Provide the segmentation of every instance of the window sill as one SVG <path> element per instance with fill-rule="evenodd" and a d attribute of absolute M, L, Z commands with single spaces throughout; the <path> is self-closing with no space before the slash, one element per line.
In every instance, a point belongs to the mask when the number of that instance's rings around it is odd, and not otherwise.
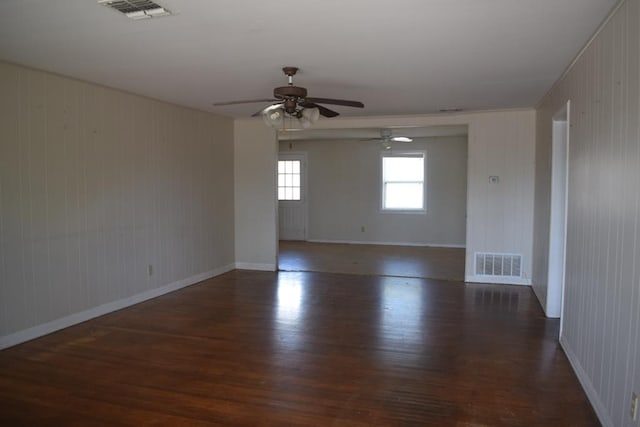
<path fill-rule="evenodd" d="M 381 208 L 380 213 L 385 214 L 421 214 L 423 215 L 427 213 L 427 209 L 382 209 Z"/>

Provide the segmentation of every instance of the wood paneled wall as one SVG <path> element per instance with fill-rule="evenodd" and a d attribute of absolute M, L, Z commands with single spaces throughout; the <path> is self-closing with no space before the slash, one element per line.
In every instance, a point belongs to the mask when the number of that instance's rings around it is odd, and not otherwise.
<path fill-rule="evenodd" d="M 480 114 L 472 119 L 469 124 L 468 161 L 468 201 L 466 275 L 466 281 L 494 282 L 500 283 L 500 277 L 479 277 L 474 274 L 475 252 L 490 252 L 522 255 L 522 280 L 507 279 L 506 283 L 531 284 L 531 268 L 532 260 L 535 157 L 535 111 L 509 111 Z M 499 180 L 497 184 L 490 183 L 489 176 L 498 176 Z"/>
<path fill-rule="evenodd" d="M 0 344 L 9 345 L 47 330 L 41 326 L 63 318 L 69 321 L 50 325 L 54 329 L 92 315 L 91 310 L 109 303 L 111 309 L 135 300 L 126 300 L 139 294 L 150 296 L 167 286 L 182 286 L 192 280 L 229 267 L 234 262 L 233 153 L 233 124 L 231 120 L 43 72 L 0 62 Z"/>
<path fill-rule="evenodd" d="M 277 195 L 276 191 L 277 145 L 277 135 L 274 129 L 266 126 L 261 118 L 256 119 L 237 119 L 234 123 L 235 225 L 235 259 L 237 268 L 273 271 L 277 269 Z"/>
<path fill-rule="evenodd" d="M 542 261 L 536 264 L 535 277 L 544 277 L 546 272 L 545 252 L 548 248 L 548 235 L 551 135 L 551 118 L 567 101 L 571 100 L 569 159 L 567 258 L 562 343 L 604 426 L 637 426 L 629 415 L 632 390 L 640 394 L 640 90 L 640 5 L 638 0 L 628 0 L 623 3 L 565 76 L 543 100 L 537 114 L 536 238 L 535 258 Z"/>

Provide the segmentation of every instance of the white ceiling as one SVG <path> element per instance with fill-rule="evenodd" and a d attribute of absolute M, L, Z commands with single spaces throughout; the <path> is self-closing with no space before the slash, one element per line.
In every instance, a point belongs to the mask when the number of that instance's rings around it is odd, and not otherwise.
<path fill-rule="evenodd" d="M 1 0 L 0 5 L 0 58 L 190 107 L 236 117 L 247 116 L 264 106 L 257 104 L 213 108 L 213 102 L 271 97 L 273 87 L 286 84 L 280 68 L 286 64 L 301 67 L 294 83 L 308 88 L 310 96 L 361 100 L 365 105 L 365 110 L 335 107 L 341 114 L 355 116 L 421 114 L 452 107 L 475 110 L 534 106 L 561 74 L 618 0 L 307 0 L 157 0 L 162 5 L 174 12 L 175 16 L 133 21 L 93 0 Z"/>

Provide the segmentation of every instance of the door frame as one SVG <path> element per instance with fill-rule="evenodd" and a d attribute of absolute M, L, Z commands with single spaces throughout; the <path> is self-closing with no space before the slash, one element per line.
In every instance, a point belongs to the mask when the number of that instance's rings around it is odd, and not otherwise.
<path fill-rule="evenodd" d="M 570 118 L 570 100 L 553 116 L 552 123 L 551 183 L 550 204 L 549 242 L 546 311 L 547 317 L 560 317 L 560 336 L 562 333 L 562 316 L 564 308 L 565 279 L 566 265 L 567 221 L 569 166 Z"/>
<path fill-rule="evenodd" d="M 277 187 L 277 181 L 276 186 L 277 217 L 278 232 L 277 233 L 278 240 L 280 240 L 280 221 L 279 212 L 281 203 L 292 205 L 301 205 L 303 210 L 302 215 L 304 222 L 303 242 L 308 240 L 308 203 L 309 203 L 307 179 L 308 171 L 307 156 L 307 152 L 301 151 L 288 151 L 280 152 L 279 150 L 277 160 L 301 160 L 301 201 L 282 201 L 278 200 Z M 278 171 L 276 164 L 276 180 Z"/>

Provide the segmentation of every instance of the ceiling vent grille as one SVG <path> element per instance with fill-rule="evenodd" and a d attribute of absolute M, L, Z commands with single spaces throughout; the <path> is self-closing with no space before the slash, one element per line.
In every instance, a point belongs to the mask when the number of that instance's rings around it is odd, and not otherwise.
<path fill-rule="evenodd" d="M 135 20 L 146 19 L 154 17 L 168 16 L 172 13 L 167 9 L 152 1 L 146 0 L 98 0 L 98 3 L 119 11 L 128 17 Z"/>
<path fill-rule="evenodd" d="M 521 277 L 521 271 L 522 255 L 516 254 L 482 253 L 478 251 L 475 255 L 475 274 L 482 276 L 518 277 Z"/>

